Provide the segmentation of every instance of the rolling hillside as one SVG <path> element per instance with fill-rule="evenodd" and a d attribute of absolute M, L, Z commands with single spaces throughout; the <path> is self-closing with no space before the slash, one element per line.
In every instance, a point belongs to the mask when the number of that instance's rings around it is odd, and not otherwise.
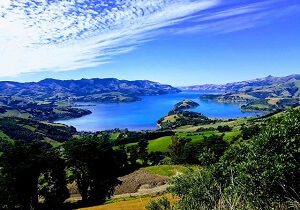
<path fill-rule="evenodd" d="M 96 79 L 66 80 L 46 79 L 39 82 L 22 83 L 12 82 L 0 82 L 0 87 L 1 95 L 6 96 L 16 96 L 34 99 L 37 100 L 46 100 L 69 99 L 91 101 L 99 100 L 105 102 L 117 102 L 138 100 L 138 96 L 147 95 L 155 95 L 179 92 L 179 90 L 169 85 L 163 85 L 158 83 L 145 80 L 132 81 L 113 79 L 115 78 L 101 79 L 96 78 Z"/>
<path fill-rule="evenodd" d="M 73 127 L 60 124 L 56 124 L 36 121 L 27 119 L 11 117 L 2 117 L 0 120 L 0 142 L 4 140 L 5 141 L 10 141 L 14 140 L 27 142 L 31 142 L 36 140 L 39 141 L 45 141 L 55 146 L 60 142 L 63 142 L 71 139 L 77 132 L 75 128 Z"/>
<path fill-rule="evenodd" d="M 140 96 L 149 95 L 157 95 L 180 92 L 181 91 L 169 85 L 165 85 L 145 80 L 134 81 L 120 80 L 112 78 L 107 79 L 92 79 L 70 80 L 64 80 L 46 79 L 39 82 L 22 83 L 5 81 L 0 83 L 0 116 L 7 117 L 11 116 L 29 118 L 36 120 L 52 120 L 66 118 L 71 118 L 80 117 L 91 113 L 90 111 L 79 108 L 74 108 L 73 106 L 75 102 L 88 102 L 111 103 L 131 102 L 141 100 Z"/>
<path fill-rule="evenodd" d="M 300 75 L 295 74 L 285 77 L 275 77 L 269 76 L 264 78 L 240 82 L 233 83 L 229 83 L 225 85 L 206 85 L 185 87 L 181 90 L 200 91 L 212 91 L 223 92 L 216 94 L 208 94 L 201 96 L 201 99 L 209 100 L 213 100 L 224 103 L 243 103 L 242 109 L 245 110 L 273 111 L 279 109 L 284 109 L 295 106 L 299 105 L 300 101 Z"/>
<path fill-rule="evenodd" d="M 297 83 L 293 85 L 299 85 L 300 78 L 300 74 L 293 74 L 295 75 L 291 75 L 284 77 L 279 77 L 269 76 L 252 80 L 243 81 L 239 82 L 228 83 L 223 85 L 211 84 L 198 85 L 182 87 L 179 89 L 186 91 L 209 91 L 226 92 L 230 92 L 230 93 L 234 92 L 245 91 L 250 89 L 253 88 L 255 89 L 260 88 L 276 86 L 281 84 L 290 83 Z M 298 97 L 299 95 L 299 90 L 298 92 Z M 293 95 L 293 90 L 292 93 Z"/>

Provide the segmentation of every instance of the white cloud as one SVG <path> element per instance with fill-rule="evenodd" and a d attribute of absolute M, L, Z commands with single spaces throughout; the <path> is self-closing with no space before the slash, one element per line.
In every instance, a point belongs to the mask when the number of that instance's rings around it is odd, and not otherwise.
<path fill-rule="evenodd" d="M 191 27 L 175 30 L 183 32 L 189 31 L 207 30 L 214 27 L 218 30 L 230 31 L 228 22 L 210 22 L 216 20 L 224 20 L 229 17 L 236 17 L 241 15 L 262 12 L 271 4 L 247 4 L 238 8 L 218 9 L 218 5 L 223 5 L 222 0 L 101 0 L 0 0 L 0 76 L 11 76 L 27 72 L 72 70 L 76 69 L 96 66 L 109 61 L 112 56 L 132 50 L 138 45 L 150 39 L 157 33 L 162 32 L 164 28 L 176 25 L 180 22 L 193 19 L 193 23 Z M 237 31 L 243 18 L 235 21 Z M 250 28 L 254 23 L 247 19 L 247 22 Z"/>

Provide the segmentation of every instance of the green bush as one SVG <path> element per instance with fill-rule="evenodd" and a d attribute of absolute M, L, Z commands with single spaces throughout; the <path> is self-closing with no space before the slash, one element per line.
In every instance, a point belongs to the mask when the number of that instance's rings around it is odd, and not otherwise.
<path fill-rule="evenodd" d="M 146 207 L 147 210 L 174 210 L 174 209 L 171 204 L 166 197 L 163 197 L 157 201 L 150 201 L 150 202 Z"/>
<path fill-rule="evenodd" d="M 233 190 L 246 197 L 251 201 L 253 205 L 262 208 L 269 206 L 273 203 L 286 201 L 286 196 L 297 197 L 294 192 L 300 192 L 300 117 L 300 110 L 291 110 L 286 113 L 278 117 L 271 119 L 262 130 L 258 136 L 248 143 L 243 143 L 232 145 L 225 153 L 218 164 L 220 176 L 224 180 L 228 182 L 230 174 L 234 176 L 239 185 Z"/>

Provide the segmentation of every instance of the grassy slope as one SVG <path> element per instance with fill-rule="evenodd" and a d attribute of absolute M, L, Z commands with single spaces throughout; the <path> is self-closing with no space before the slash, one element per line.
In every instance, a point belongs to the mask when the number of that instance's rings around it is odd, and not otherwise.
<path fill-rule="evenodd" d="M 237 130 L 241 125 L 242 124 L 254 118 L 249 117 L 247 118 L 240 118 L 229 121 L 224 121 L 218 122 L 214 124 L 209 124 L 196 126 L 190 125 L 180 127 L 174 130 L 180 132 L 180 131 L 185 132 L 195 132 L 197 129 L 202 128 L 206 129 L 209 128 L 217 128 L 218 126 L 222 126 L 227 125 L 231 127 L 234 127 L 234 130 Z"/>
<path fill-rule="evenodd" d="M 152 140 L 149 141 L 148 150 L 150 152 L 167 152 L 168 148 L 171 143 L 171 136 L 164 136 L 166 137 L 162 137 Z M 208 137 L 214 134 L 215 135 L 221 135 L 221 133 L 217 131 L 212 131 L 194 132 L 181 131 L 176 133 L 177 136 L 183 138 L 188 138 L 192 139 L 192 143 L 198 143 L 202 141 L 203 141 L 204 137 Z M 240 134 L 240 132 L 238 131 L 233 131 L 231 132 L 227 132 L 224 137 L 225 141 L 229 142 L 234 138 Z M 131 143 L 125 146 L 134 145 L 138 143 Z M 199 126 L 194 126 L 197 127 Z M 193 130 L 195 129 L 194 127 Z"/>
<path fill-rule="evenodd" d="M 162 197 L 163 196 L 144 196 L 140 197 L 132 197 L 114 200 L 115 201 L 108 201 L 113 203 L 111 203 L 92 207 L 84 208 L 80 209 L 83 210 L 145 210 L 145 208 L 151 200 L 156 200 Z M 173 203 L 178 200 L 177 199 L 169 195 L 167 197 L 171 202 L 172 203 Z"/>
<path fill-rule="evenodd" d="M 176 175 L 178 173 L 185 173 L 188 169 L 187 167 L 180 165 L 160 165 L 156 166 L 151 166 L 140 169 L 151 173 L 153 173 L 151 174 L 166 176 L 170 177 Z"/>
<path fill-rule="evenodd" d="M 163 137 L 153 140 L 149 141 L 148 151 L 150 152 L 154 152 L 158 151 L 162 152 L 166 152 L 168 151 L 168 147 L 171 143 L 171 136 L 165 136 L 167 137 Z"/>
<path fill-rule="evenodd" d="M 4 133 L 1 131 L 0 132 L 0 139 L 7 141 L 13 141 L 13 139 L 12 139 Z"/>

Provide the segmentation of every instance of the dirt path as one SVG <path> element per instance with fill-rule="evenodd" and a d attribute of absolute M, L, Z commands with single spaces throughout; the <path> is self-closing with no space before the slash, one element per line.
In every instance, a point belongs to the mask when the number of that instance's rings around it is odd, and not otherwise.
<path fill-rule="evenodd" d="M 165 184 L 163 185 L 147 189 L 138 189 L 138 192 L 134 193 L 127 193 L 115 195 L 114 194 L 113 198 L 118 198 L 133 197 L 147 195 L 155 194 L 160 193 L 166 191 L 166 190 L 169 185 Z"/>
<path fill-rule="evenodd" d="M 169 177 L 168 177 L 157 175 L 152 174 L 148 172 L 141 170 L 139 170 L 132 173 L 119 178 L 119 179 L 123 183 L 115 188 L 115 193 L 112 198 L 121 198 L 139 196 L 155 194 L 163 192 L 167 189 L 168 185 L 167 183 L 169 179 Z M 75 184 L 73 184 L 69 186 L 69 190 L 71 191 L 71 196 L 68 200 L 76 201 L 81 199 L 81 197 Z"/>

